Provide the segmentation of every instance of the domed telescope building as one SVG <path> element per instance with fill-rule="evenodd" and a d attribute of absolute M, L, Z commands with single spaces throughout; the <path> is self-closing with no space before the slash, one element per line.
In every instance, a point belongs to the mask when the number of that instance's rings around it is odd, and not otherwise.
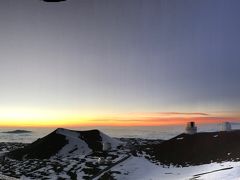
<path fill-rule="evenodd" d="M 222 131 L 231 131 L 232 130 L 231 123 L 229 122 L 224 122 L 222 125 Z"/>
<path fill-rule="evenodd" d="M 197 133 L 197 127 L 195 126 L 195 122 L 188 122 L 186 128 L 187 129 L 185 129 L 187 134 L 193 134 Z"/>

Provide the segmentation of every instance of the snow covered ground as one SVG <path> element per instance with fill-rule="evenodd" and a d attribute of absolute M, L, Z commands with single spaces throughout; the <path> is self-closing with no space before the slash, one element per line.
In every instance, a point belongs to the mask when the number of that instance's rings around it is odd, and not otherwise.
<path fill-rule="evenodd" d="M 61 156 L 65 156 L 67 155 L 72 151 L 71 155 L 72 154 L 76 155 L 77 154 L 88 154 L 92 151 L 91 150 L 86 142 L 79 138 L 79 133 L 72 131 L 70 131 L 66 129 L 57 129 L 56 133 L 59 134 L 64 135 L 68 141 L 68 144 L 63 147 L 58 153 L 57 155 Z"/>
<path fill-rule="evenodd" d="M 3 180 L 18 180 L 16 178 L 10 177 L 0 174 L 0 179 Z"/>
<path fill-rule="evenodd" d="M 68 142 L 57 154 L 48 159 L 25 159 L 24 161 L 12 159 L 7 157 L 1 162 L 0 160 L 0 179 L 9 179 L 9 176 L 19 178 L 23 180 L 36 179 L 80 179 L 78 180 L 87 179 L 102 180 L 106 179 L 127 180 L 209 180 L 223 180 L 228 179 L 235 180 L 240 179 L 240 162 L 235 162 L 231 161 L 220 163 L 213 163 L 195 166 L 182 167 L 170 166 L 160 164 L 161 161 L 153 160 L 156 158 L 155 154 L 147 154 L 146 152 L 149 148 L 156 149 L 156 145 L 163 143 L 165 142 L 161 140 L 153 140 L 128 138 L 114 139 L 100 132 L 100 138 L 102 143 L 111 143 L 112 148 L 109 152 L 95 151 L 91 152 L 89 144 L 91 140 L 81 136 L 76 132 L 58 128 L 57 133 L 65 136 Z M 0 143 L 0 154 L 16 149 L 27 146 L 25 144 L 17 143 Z M 105 161 L 99 164 L 99 158 Z M 213 135 L 214 139 L 221 136 Z M 237 155 L 235 160 L 239 160 Z M 121 144 L 123 146 L 116 147 Z"/>
<path fill-rule="evenodd" d="M 119 180 L 160 180 L 158 179 L 165 180 L 171 180 L 202 179 L 210 180 L 224 179 L 228 179 L 235 180 L 240 179 L 240 162 L 235 162 L 213 163 L 204 165 L 179 168 L 170 166 L 171 167 L 165 167 L 158 165 L 156 165 L 150 162 L 143 157 L 132 157 L 120 164 L 112 168 L 112 172 L 121 172 L 119 173 L 114 173 L 114 177 Z M 199 176 L 198 174 L 204 174 Z"/>
<path fill-rule="evenodd" d="M 87 143 L 82 137 L 81 139 L 81 132 L 74 131 L 66 129 L 60 128 L 56 130 L 56 133 L 65 136 L 68 141 L 68 144 L 63 147 L 58 153 L 57 155 L 65 157 L 63 156 L 65 156 L 69 155 L 69 151 L 71 155 L 84 154 L 88 154 L 92 152 L 92 150 Z M 101 138 L 101 144 L 108 143 L 111 145 L 111 149 L 116 149 L 119 145 L 123 144 L 122 142 L 116 139 L 112 138 L 105 134 L 100 131 L 99 130 L 99 135 Z"/>
<path fill-rule="evenodd" d="M 213 163 L 204 165 L 184 167 L 183 168 L 170 166 L 170 167 L 159 165 L 152 163 L 148 160 L 143 157 L 138 157 L 133 156 L 111 168 L 108 172 L 110 172 L 111 176 L 118 180 L 180 180 L 213 180 L 220 180 L 224 179 L 239 180 L 240 178 L 240 162 L 235 162 Z M 70 165 L 65 167 L 63 172 L 58 175 L 54 171 L 50 164 L 46 165 L 42 170 L 42 172 L 48 172 L 50 173 L 47 177 L 51 179 L 58 179 L 59 177 L 68 179 L 70 178 L 67 172 L 75 166 L 77 167 L 77 178 L 82 179 L 86 175 L 83 169 L 86 168 L 85 163 L 80 163 L 78 169 L 77 161 L 71 160 L 71 164 L 68 158 L 65 160 Z M 87 163 L 95 161 L 93 159 L 89 158 L 85 158 Z M 22 176 L 21 179 L 26 180 L 32 179 L 33 178 Z M 39 174 L 41 169 L 37 170 L 39 171 L 35 171 L 35 177 Z M 104 179 L 104 176 L 99 176 L 98 179 Z M 8 178 L 3 178 L 0 174 L 0 178 L 6 179 Z M 62 165 L 64 161 L 65 162 L 63 158 Z M 102 168 L 99 169 L 104 169 L 104 167 Z"/>

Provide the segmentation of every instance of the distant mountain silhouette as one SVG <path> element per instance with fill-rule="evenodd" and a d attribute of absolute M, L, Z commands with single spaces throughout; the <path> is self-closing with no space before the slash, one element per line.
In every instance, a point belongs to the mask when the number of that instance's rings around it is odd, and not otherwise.
<path fill-rule="evenodd" d="M 22 130 L 15 130 L 11 131 L 6 131 L 1 133 L 8 133 L 15 134 L 28 133 L 32 133 L 32 131 Z"/>
<path fill-rule="evenodd" d="M 54 131 L 48 135 L 36 141 L 22 149 L 18 149 L 7 154 L 9 157 L 20 160 L 27 159 L 34 159 L 32 158 L 41 159 L 49 158 L 55 155 L 62 157 L 66 156 L 70 154 L 87 154 L 96 151 L 103 151 L 103 143 L 110 143 L 112 148 L 115 148 L 121 144 L 121 142 L 117 140 L 106 135 L 98 130 L 80 131 L 76 131 L 60 128 L 59 128 Z"/>

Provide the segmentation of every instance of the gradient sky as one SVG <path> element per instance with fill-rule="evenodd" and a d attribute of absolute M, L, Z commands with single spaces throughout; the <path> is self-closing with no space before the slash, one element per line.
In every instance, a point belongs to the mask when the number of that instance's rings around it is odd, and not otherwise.
<path fill-rule="evenodd" d="M 8 0 L 0 2 L 0 125 L 6 125 L 12 122 L 20 124 L 26 119 L 43 124 L 49 123 L 49 120 L 56 123 L 59 119 L 70 119 L 75 122 L 83 122 L 79 119 L 94 119 L 93 124 L 105 119 L 118 120 L 123 124 L 134 114 L 134 118 L 142 121 L 146 124 L 152 121 L 142 118 L 142 114 L 150 113 L 152 118 L 157 112 L 182 112 L 207 113 L 211 118 L 239 117 L 240 99 L 240 44 L 240 1 L 236 0 L 139 0 L 71 0 L 61 3 L 46 3 L 39 0 Z M 158 114 L 158 119 L 163 114 Z"/>

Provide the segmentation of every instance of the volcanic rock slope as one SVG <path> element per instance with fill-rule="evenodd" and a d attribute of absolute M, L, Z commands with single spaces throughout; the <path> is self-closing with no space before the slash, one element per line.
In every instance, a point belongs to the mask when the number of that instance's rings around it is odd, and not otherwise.
<path fill-rule="evenodd" d="M 204 132 L 191 135 L 187 134 L 181 134 L 171 139 L 160 144 L 151 145 L 151 147 L 144 147 L 144 150 L 149 156 L 153 161 L 157 161 L 163 164 L 168 164 L 179 165 L 183 166 L 194 165 L 207 164 L 212 162 L 235 161 L 240 161 L 240 130 L 235 130 L 233 131 L 209 132 Z"/>
<path fill-rule="evenodd" d="M 109 143 L 113 149 L 120 145 L 121 145 L 121 141 L 110 137 L 103 133 L 98 130 L 79 131 L 75 131 L 61 128 L 59 128 L 54 131 L 48 135 L 44 137 L 21 149 L 16 150 L 9 153 L 8 157 L 20 160 L 29 159 L 47 159 L 55 155 L 60 157 L 64 157 L 70 155 L 74 155 L 78 154 L 81 155 L 85 155 L 97 151 L 102 151 L 103 143 Z"/>

